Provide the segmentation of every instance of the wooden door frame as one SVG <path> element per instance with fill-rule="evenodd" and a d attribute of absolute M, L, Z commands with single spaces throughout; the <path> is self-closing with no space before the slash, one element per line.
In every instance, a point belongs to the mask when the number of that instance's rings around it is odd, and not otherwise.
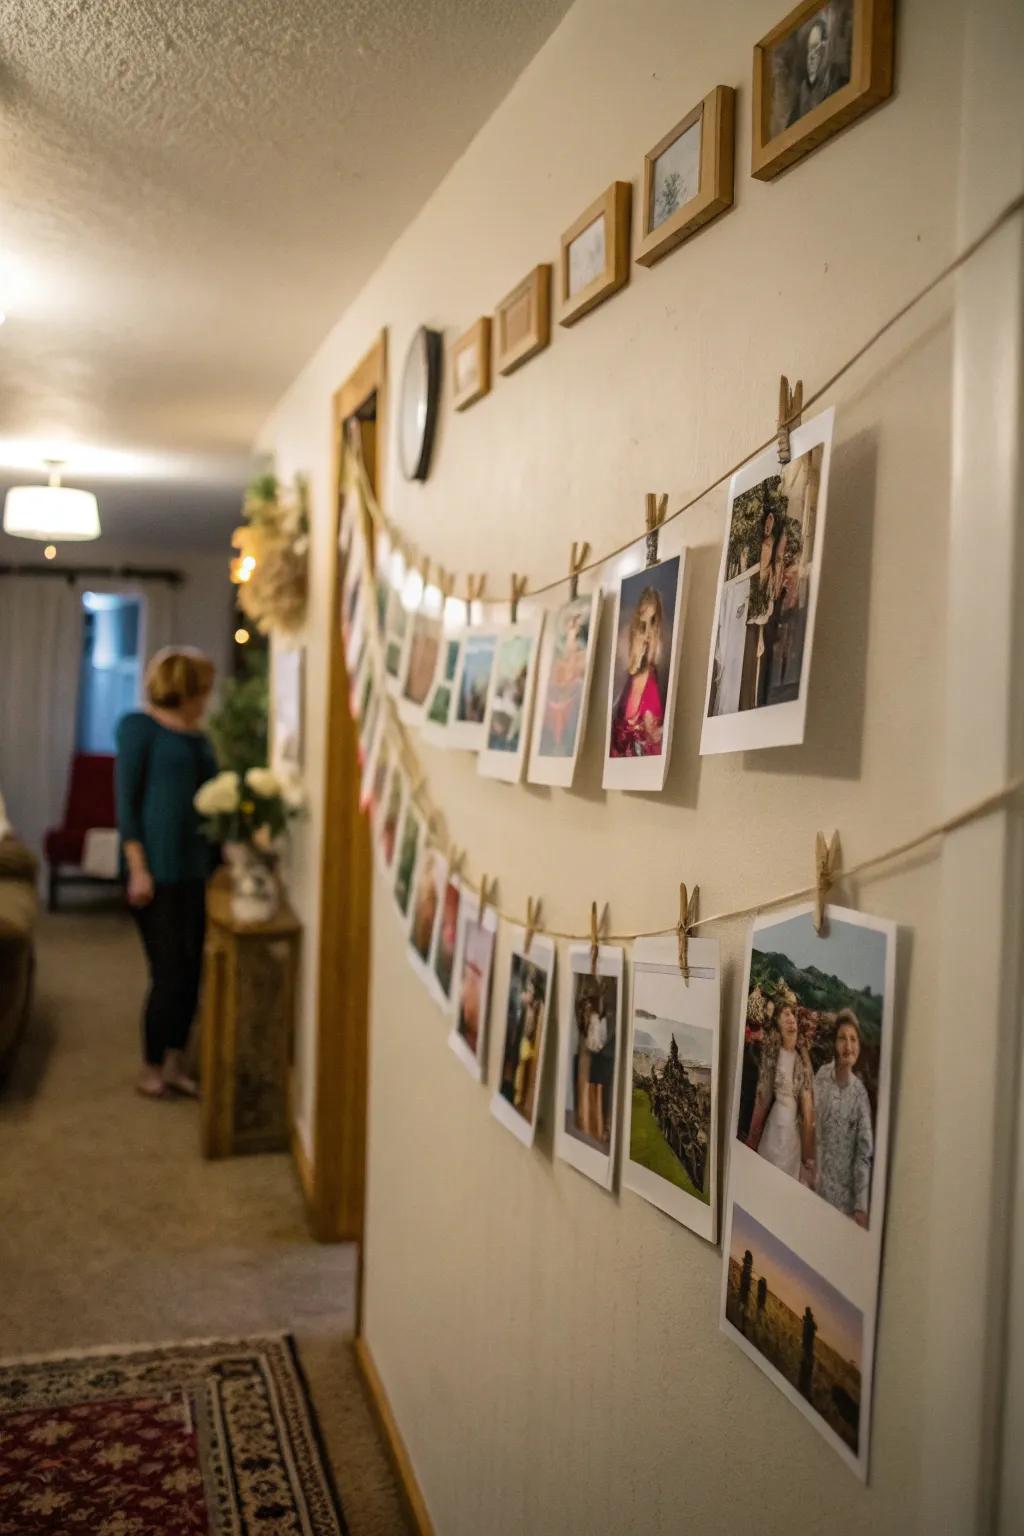
<path fill-rule="evenodd" d="M 349 710 L 349 688 L 340 625 L 341 575 L 338 541 L 340 507 L 339 487 L 344 424 L 376 396 L 375 441 L 381 448 L 367 465 L 378 495 L 386 420 L 387 332 L 383 332 L 333 398 L 331 414 L 332 574 L 328 617 L 325 776 L 321 848 L 320 917 L 316 1015 L 315 1103 L 309 1209 L 313 1235 L 322 1242 L 363 1240 L 365 1201 L 372 861 L 368 821 L 359 808 L 360 772 L 357 751 L 357 728 Z"/>

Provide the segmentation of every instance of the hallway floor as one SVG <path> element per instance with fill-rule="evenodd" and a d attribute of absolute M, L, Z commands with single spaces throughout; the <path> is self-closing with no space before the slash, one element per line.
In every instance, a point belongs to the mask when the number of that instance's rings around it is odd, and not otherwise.
<path fill-rule="evenodd" d="M 131 920 L 119 911 L 81 909 L 44 917 L 39 927 L 36 1011 L 0 1102 L 0 1357 L 136 1342 L 159 1342 L 287 1330 L 296 1335 L 354 1536 L 406 1530 L 390 1473 L 377 1442 L 346 1341 L 354 1324 L 355 1248 L 317 1245 L 310 1240 L 291 1159 L 284 1153 L 205 1162 L 198 1153 L 198 1107 L 182 1099 L 148 1102 L 133 1092 L 144 970 Z M 357 1441 L 360 1446 L 358 1490 L 345 1470 Z"/>

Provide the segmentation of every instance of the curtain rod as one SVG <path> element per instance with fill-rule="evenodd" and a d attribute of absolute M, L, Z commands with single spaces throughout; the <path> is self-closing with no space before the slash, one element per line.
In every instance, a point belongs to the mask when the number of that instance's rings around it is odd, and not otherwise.
<path fill-rule="evenodd" d="M 80 578 L 139 580 L 163 581 L 172 586 L 183 585 L 186 579 L 182 572 L 174 569 L 137 567 L 128 565 L 118 567 L 110 566 L 89 566 L 67 567 L 0 563 L 0 575 L 60 577 L 70 582 Z"/>

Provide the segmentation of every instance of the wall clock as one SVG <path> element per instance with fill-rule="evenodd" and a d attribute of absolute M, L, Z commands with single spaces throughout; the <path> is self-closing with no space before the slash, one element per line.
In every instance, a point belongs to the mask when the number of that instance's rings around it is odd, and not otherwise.
<path fill-rule="evenodd" d="M 421 326 L 414 335 L 405 360 L 399 405 L 399 436 L 400 460 L 403 473 L 408 480 L 425 480 L 428 474 L 437 418 L 437 410 L 442 370 L 442 333 Z"/>

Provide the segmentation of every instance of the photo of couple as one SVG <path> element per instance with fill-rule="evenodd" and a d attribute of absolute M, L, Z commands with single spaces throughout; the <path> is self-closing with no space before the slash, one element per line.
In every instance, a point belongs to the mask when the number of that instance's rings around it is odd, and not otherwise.
<path fill-rule="evenodd" d="M 506 1031 L 498 1093 L 523 1120 L 533 1125 L 547 1001 L 548 971 L 522 953 L 513 953 L 506 1012 Z"/>
<path fill-rule="evenodd" d="M 619 986 L 616 976 L 575 973 L 573 977 L 573 1026 L 569 1038 L 569 1070 L 566 1082 L 565 1129 L 568 1134 L 605 1154 L 609 1153 L 614 1115 L 615 1071 L 618 1043 Z"/>
<path fill-rule="evenodd" d="M 747 1146 L 865 1229 L 869 1226 L 880 1078 L 887 941 L 885 933 L 832 918 L 826 936 L 816 934 L 809 913 L 756 932 L 748 982 L 737 1135 Z"/>

